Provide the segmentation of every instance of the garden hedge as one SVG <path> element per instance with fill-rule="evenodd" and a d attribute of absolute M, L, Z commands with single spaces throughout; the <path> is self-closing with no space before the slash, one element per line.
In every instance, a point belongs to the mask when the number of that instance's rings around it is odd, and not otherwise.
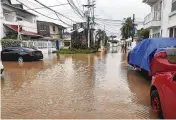
<path fill-rule="evenodd" d="M 2 48 L 11 47 L 20 47 L 22 42 L 21 40 L 9 39 L 3 39 L 1 40 L 2 46 Z"/>

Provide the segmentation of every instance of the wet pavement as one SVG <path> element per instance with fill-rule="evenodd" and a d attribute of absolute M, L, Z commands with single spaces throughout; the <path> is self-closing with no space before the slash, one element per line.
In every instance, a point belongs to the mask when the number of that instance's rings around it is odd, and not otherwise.
<path fill-rule="evenodd" d="M 14 62 L 2 62 L 5 68 L 4 77 L 1 81 L 1 115 L 3 119 L 11 119 L 9 118 L 18 119 L 58 119 L 66 118 L 75 119 L 73 118 L 81 119 L 94 118 L 98 119 L 105 118 L 103 119 L 132 118 L 156 118 L 151 109 L 149 95 L 150 81 L 143 77 L 137 72 L 132 70 L 127 64 L 126 59 L 126 54 L 116 53 L 119 50 L 115 50 L 115 53 L 111 52 L 107 54 L 100 53 L 88 55 L 51 55 L 45 58 L 43 61 L 29 62 L 20 65 Z"/>

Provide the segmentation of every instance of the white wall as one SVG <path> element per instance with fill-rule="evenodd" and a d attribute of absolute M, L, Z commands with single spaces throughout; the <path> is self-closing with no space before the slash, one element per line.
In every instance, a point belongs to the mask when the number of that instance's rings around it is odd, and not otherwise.
<path fill-rule="evenodd" d="M 20 24 L 23 28 L 23 30 L 31 32 L 37 33 L 37 27 L 36 16 L 22 12 L 18 12 L 20 18 L 22 18 L 22 21 L 19 21 L 19 26 Z M 17 20 L 17 16 L 15 12 L 11 12 L 7 14 L 4 14 L 5 20 L 4 18 L 3 23 L 7 24 L 18 25 L 18 22 L 15 20 Z M 3 9 L 7 11 L 13 11 L 15 10 L 11 8 L 6 6 L 3 6 Z M 25 17 L 20 17 L 23 16 Z"/>
<path fill-rule="evenodd" d="M 169 37 L 169 28 L 172 27 L 176 26 L 176 10 L 174 15 L 173 13 L 173 16 L 169 16 L 171 15 L 172 1 L 172 0 L 158 0 L 158 2 L 151 6 L 152 8 L 151 7 L 152 12 L 154 10 L 154 6 L 159 5 L 161 1 L 162 1 L 162 5 L 161 20 L 161 27 L 158 27 L 158 29 L 152 28 L 150 31 L 150 35 L 152 35 L 152 34 L 160 31 L 160 34 L 162 30 L 162 37 Z"/>
<path fill-rule="evenodd" d="M 169 19 L 169 15 L 171 12 L 172 4 L 172 0 L 163 0 L 163 14 L 162 21 L 162 25 L 161 29 L 163 30 L 162 37 L 169 37 L 168 29 L 169 25 L 168 27 Z"/>
<path fill-rule="evenodd" d="M 0 1 L 0 51 L 2 49 L 1 42 L 1 38 L 4 37 L 3 26 L 2 20 L 3 18 L 3 11 L 1 3 L 1 0 Z"/>

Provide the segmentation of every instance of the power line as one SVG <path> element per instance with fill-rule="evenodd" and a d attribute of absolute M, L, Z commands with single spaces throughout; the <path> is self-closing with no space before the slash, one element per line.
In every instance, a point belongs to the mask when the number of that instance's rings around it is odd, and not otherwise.
<path fill-rule="evenodd" d="M 78 9 L 73 2 L 74 1 L 67 0 L 70 6 L 76 14 L 82 18 L 84 18 L 84 17 L 80 11 Z M 71 4 L 71 2 L 72 2 L 72 3 Z"/>
<path fill-rule="evenodd" d="M 68 3 L 63 4 L 55 5 L 51 6 L 47 6 L 51 8 L 52 7 L 56 7 L 66 5 L 68 5 Z M 42 9 L 46 7 L 37 7 L 39 8 L 34 8 L 35 11 L 37 9 Z M 28 10 L 34 10 L 30 9 L 25 9 Z"/>
<path fill-rule="evenodd" d="M 32 9 L 26 5 L 21 2 L 22 1 L 17 0 L 17 2 L 21 3 L 23 5 L 29 9 L 30 9 L 39 14 L 46 17 L 51 19 L 54 20 L 61 21 L 58 19 L 56 19 L 48 16 L 37 11 L 33 9 Z"/>
<path fill-rule="evenodd" d="M 35 1 L 41 5 L 56 13 L 72 21 L 72 22 L 76 22 L 75 21 L 71 19 L 60 13 L 55 11 L 56 10 L 54 10 L 43 4 L 37 0 L 33 0 Z M 64 23 L 65 22 L 60 19 L 60 21 Z"/>

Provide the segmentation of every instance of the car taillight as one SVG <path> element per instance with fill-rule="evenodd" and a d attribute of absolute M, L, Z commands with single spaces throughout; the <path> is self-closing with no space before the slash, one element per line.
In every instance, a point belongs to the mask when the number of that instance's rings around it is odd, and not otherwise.
<path fill-rule="evenodd" d="M 33 52 L 28 52 L 29 55 L 33 55 Z"/>
<path fill-rule="evenodd" d="M 156 58 L 163 59 L 167 58 L 167 56 L 166 52 L 160 52 L 156 54 L 155 57 Z"/>

